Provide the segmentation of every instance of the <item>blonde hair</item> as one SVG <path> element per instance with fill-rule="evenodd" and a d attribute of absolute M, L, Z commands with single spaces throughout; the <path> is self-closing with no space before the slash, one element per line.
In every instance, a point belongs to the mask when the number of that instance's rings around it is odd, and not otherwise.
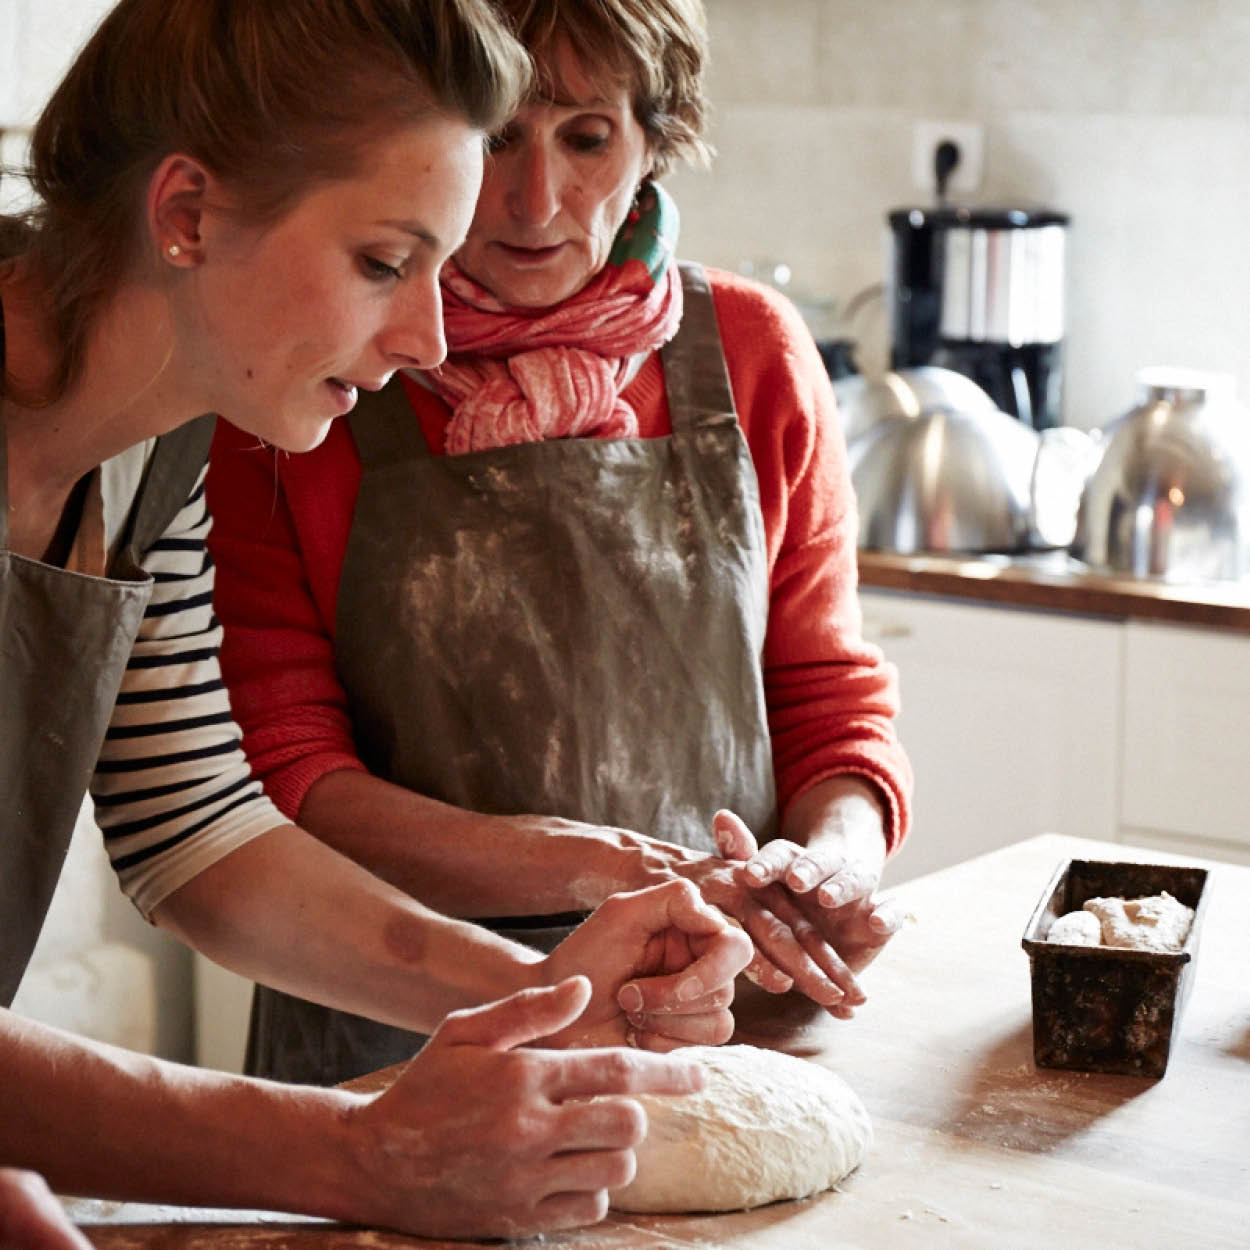
<path fill-rule="evenodd" d="M 92 317 L 120 286 L 140 247 L 143 197 L 148 179 L 165 156 L 180 151 L 200 161 L 227 187 L 242 216 L 257 223 L 275 219 L 317 183 L 348 178 L 360 171 L 378 137 L 441 111 L 487 133 L 516 109 L 532 81 L 529 59 L 488 0 L 120 0 L 85 45 L 35 125 L 27 175 L 37 202 L 21 217 L 0 218 L 0 257 L 28 262 L 47 291 L 47 311 L 61 351 L 45 402 L 56 399 L 78 379 Z"/>
<path fill-rule="evenodd" d="M 498 7 L 510 17 L 517 35 L 539 67 L 538 89 L 553 92 L 555 55 L 559 46 L 566 43 L 591 81 L 606 78 L 624 81 L 632 88 L 634 115 L 648 137 L 654 159 L 653 174 L 660 177 L 679 160 L 705 165 L 713 152 L 704 137 L 707 107 L 704 86 L 707 45 L 706 18 L 701 0 L 495 0 Z"/>

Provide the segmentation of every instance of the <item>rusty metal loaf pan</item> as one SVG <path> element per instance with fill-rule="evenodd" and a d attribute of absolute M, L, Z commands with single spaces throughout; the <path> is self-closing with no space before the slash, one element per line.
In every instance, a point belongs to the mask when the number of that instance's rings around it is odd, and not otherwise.
<path fill-rule="evenodd" d="M 1198 867 L 1074 859 L 1061 862 L 1031 915 L 1022 940 L 1031 967 L 1034 1059 L 1036 1066 L 1158 1078 L 1164 1075 L 1193 977 L 1207 895 L 1207 870 Z M 1089 898 L 1116 896 L 1129 899 L 1155 895 L 1165 891 L 1196 911 L 1192 929 L 1181 951 L 1173 953 L 1049 943 L 1044 937 L 1059 915 L 1080 909 Z"/>

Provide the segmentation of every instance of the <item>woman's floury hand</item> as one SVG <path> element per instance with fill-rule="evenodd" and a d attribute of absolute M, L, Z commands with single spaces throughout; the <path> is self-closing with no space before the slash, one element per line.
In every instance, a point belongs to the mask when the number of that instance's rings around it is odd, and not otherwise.
<path fill-rule="evenodd" d="M 543 962 L 542 979 L 553 982 L 578 970 L 587 973 L 593 985 L 592 999 L 575 1024 L 544 1041 L 552 1045 L 632 1045 L 658 1052 L 689 1044 L 718 1045 L 728 1040 L 733 1031 L 732 1003 L 735 977 L 746 967 L 753 954 L 751 941 L 687 881 L 671 880 L 659 885 L 611 896 Z"/>
<path fill-rule="evenodd" d="M 599 1222 L 607 1212 L 609 1191 L 628 1183 L 635 1171 L 634 1150 L 646 1134 L 646 1115 L 631 1094 L 685 1094 L 703 1087 L 702 1071 L 695 1062 L 620 1047 L 590 1050 L 534 1049 L 528 1044 L 571 1027 L 591 1003 L 591 985 L 584 977 L 573 977 L 556 985 L 521 991 L 492 1004 L 451 1014 L 388 1090 L 348 1112 L 358 1221 L 436 1237 L 517 1238 Z"/>
<path fill-rule="evenodd" d="M 869 965 L 903 924 L 904 915 L 890 900 L 874 901 L 872 896 L 880 877 L 880 865 L 859 861 L 826 845 L 809 848 L 779 838 L 759 848 L 753 834 L 733 812 L 721 811 L 714 817 L 713 830 L 722 859 L 734 863 L 734 880 L 755 899 L 759 910 L 745 926 L 757 945 L 757 955 L 748 974 L 764 989 L 779 993 L 795 987 L 839 1018 L 849 1018 L 866 999 L 855 975 Z"/>

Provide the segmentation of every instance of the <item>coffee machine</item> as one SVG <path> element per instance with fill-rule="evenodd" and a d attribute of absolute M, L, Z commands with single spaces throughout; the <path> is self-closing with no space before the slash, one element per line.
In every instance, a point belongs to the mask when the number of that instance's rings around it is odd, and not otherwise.
<path fill-rule="evenodd" d="M 888 287 L 891 367 L 896 370 L 933 364 L 956 371 L 979 383 L 1002 410 L 1038 430 L 1061 424 L 1065 249 L 1068 215 L 1046 209 L 951 207 L 897 209 L 888 214 L 892 252 Z"/>

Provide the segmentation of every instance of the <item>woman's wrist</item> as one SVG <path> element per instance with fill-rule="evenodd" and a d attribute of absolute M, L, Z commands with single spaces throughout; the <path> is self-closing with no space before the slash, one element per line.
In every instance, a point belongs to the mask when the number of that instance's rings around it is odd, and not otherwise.
<path fill-rule="evenodd" d="M 631 830 L 549 818 L 526 817 L 520 819 L 541 821 L 545 831 L 545 852 L 554 863 L 562 862 L 569 867 L 566 876 L 569 904 L 572 909 L 592 910 L 614 894 L 639 890 L 675 878 L 684 862 L 697 857 L 696 853 Z"/>
<path fill-rule="evenodd" d="M 855 774 L 841 774 L 820 780 L 791 801 L 784 815 L 782 836 L 802 845 L 810 846 L 823 839 L 834 838 L 870 859 L 880 858 L 883 865 L 886 852 L 885 800 L 877 786 L 868 778 Z"/>

